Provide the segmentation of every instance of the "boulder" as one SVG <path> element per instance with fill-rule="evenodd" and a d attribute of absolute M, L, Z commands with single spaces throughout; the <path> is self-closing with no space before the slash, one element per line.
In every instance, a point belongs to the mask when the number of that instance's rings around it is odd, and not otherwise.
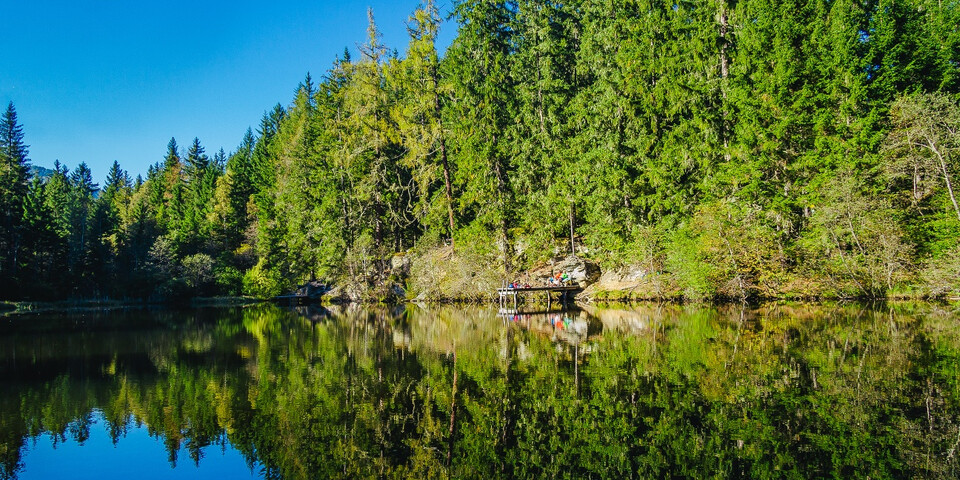
<path fill-rule="evenodd" d="M 390 260 L 390 267 L 393 273 L 398 275 L 405 276 L 409 274 L 411 264 L 411 260 L 409 256 L 402 254 L 394 254 Z"/>
<path fill-rule="evenodd" d="M 559 272 L 567 274 L 573 282 L 577 283 L 580 287 L 585 287 L 597 281 L 601 275 L 601 270 L 598 263 L 572 255 L 562 259 L 555 260 L 549 265 L 539 269 L 531 273 L 536 282 L 546 284 L 550 278 Z"/>
<path fill-rule="evenodd" d="M 297 296 L 313 298 L 318 298 L 329 291 L 330 287 L 318 281 L 314 280 L 306 283 L 298 287 L 295 293 Z"/>

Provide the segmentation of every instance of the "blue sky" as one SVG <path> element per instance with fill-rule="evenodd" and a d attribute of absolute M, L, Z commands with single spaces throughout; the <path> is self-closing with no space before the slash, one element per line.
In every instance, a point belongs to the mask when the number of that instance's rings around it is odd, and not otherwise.
<path fill-rule="evenodd" d="M 198 137 L 210 156 L 221 147 L 228 153 L 238 145 L 248 126 L 255 129 L 263 113 L 277 103 L 290 104 L 297 85 L 309 71 L 315 79 L 323 75 L 346 46 L 357 59 L 357 44 L 366 40 L 366 7 L 372 7 L 385 44 L 403 54 L 407 43 L 405 24 L 419 0 L 263 1 L 82 1 L 0 0 L 0 26 L 7 41 L 0 59 L 0 102 L 14 102 L 33 164 L 51 168 L 57 159 L 72 169 L 83 160 L 92 168 L 95 180 L 101 183 L 114 159 L 133 175 L 145 174 L 148 166 L 162 159 L 169 139 L 174 136 L 182 147 Z M 450 43 L 456 26 L 448 22 L 441 29 L 440 46 Z M 450 10 L 452 0 L 438 0 L 442 15 Z"/>

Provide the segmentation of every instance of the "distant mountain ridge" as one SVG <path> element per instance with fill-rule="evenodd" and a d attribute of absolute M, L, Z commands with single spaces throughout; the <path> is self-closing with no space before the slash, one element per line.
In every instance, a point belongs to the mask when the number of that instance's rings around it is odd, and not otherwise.
<path fill-rule="evenodd" d="M 44 181 L 48 180 L 53 174 L 54 170 L 50 169 L 40 166 L 34 165 L 29 166 L 29 174 L 31 179 L 34 177 L 40 177 Z"/>

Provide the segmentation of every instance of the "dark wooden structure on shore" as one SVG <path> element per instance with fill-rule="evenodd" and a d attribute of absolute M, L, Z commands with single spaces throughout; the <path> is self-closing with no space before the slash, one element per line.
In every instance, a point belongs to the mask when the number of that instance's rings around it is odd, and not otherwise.
<path fill-rule="evenodd" d="M 312 281 L 298 287 L 294 293 L 272 297 L 273 301 L 296 305 L 303 305 L 320 301 L 323 295 L 330 291 L 330 286 L 316 281 Z"/>
<path fill-rule="evenodd" d="M 535 294 L 541 292 L 545 294 L 546 298 L 547 310 L 550 310 L 552 299 L 552 293 L 559 292 L 559 301 L 565 305 L 571 298 L 573 293 L 582 290 L 581 286 L 574 284 L 569 285 L 550 286 L 540 287 L 507 287 L 497 289 L 500 308 L 506 308 L 511 297 L 514 311 L 518 308 L 518 296 L 527 293 Z"/>

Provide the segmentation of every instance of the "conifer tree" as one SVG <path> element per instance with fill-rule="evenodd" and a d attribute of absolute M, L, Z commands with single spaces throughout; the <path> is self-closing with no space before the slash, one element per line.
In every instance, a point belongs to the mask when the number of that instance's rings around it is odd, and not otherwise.
<path fill-rule="evenodd" d="M 377 251 L 387 251 L 397 240 L 402 241 L 402 232 L 410 223 L 407 213 L 410 197 L 410 185 L 403 172 L 398 169 L 397 160 L 400 155 L 395 124 L 389 113 L 394 94 L 384 80 L 388 57 L 388 49 L 383 44 L 373 16 L 373 10 L 368 9 L 367 42 L 361 46 L 361 60 L 353 65 L 352 81 L 345 98 L 347 113 L 346 123 L 351 133 L 347 140 L 351 146 L 348 171 L 355 177 L 355 194 L 360 202 L 366 205 L 364 218 L 360 222 L 369 226 L 370 246 Z M 388 238 L 392 230 L 394 238 Z"/>
<path fill-rule="evenodd" d="M 91 260 L 91 251 L 100 238 L 94 238 L 98 232 L 93 227 L 92 221 L 94 214 L 94 194 L 99 186 L 93 182 L 91 171 L 85 162 L 81 162 L 69 176 L 68 213 L 71 227 L 68 239 L 68 256 L 67 261 L 69 270 L 75 283 L 74 290 L 89 294 L 89 282 L 93 280 L 94 270 Z"/>
<path fill-rule="evenodd" d="M 509 232 L 513 211 L 513 197 L 509 180 L 512 169 L 509 145 L 504 138 L 507 127 L 516 116 L 514 87 L 509 74 L 509 57 L 514 39 L 510 26 L 513 12 L 506 4 L 481 1 L 465 1 L 456 3 L 454 14 L 460 23 L 460 29 L 457 37 L 447 51 L 443 64 L 445 75 L 451 79 L 451 103 L 446 114 L 457 121 L 454 134 L 456 147 L 452 152 L 456 165 L 458 191 L 462 192 L 460 206 L 465 212 L 467 221 L 474 224 L 472 230 L 488 238 L 469 238 L 470 243 L 484 244 L 491 240 L 497 245 L 503 265 L 509 269 L 513 254 Z"/>
<path fill-rule="evenodd" d="M 46 198 L 44 182 L 36 175 L 31 181 L 23 205 L 23 254 L 24 274 L 20 284 L 31 298 L 44 299 L 55 299 L 57 294 L 56 287 L 63 282 L 59 278 L 63 273 L 57 268 L 62 257 L 64 245 L 54 222 L 54 217 Z"/>
<path fill-rule="evenodd" d="M 28 189 L 28 149 L 23 140 L 24 136 L 22 127 L 19 123 L 14 105 L 10 101 L 0 123 L 0 213 L 0 273 L 0 283 L 10 282 L 17 274 L 18 256 L 22 232 L 23 201 Z"/>
<path fill-rule="evenodd" d="M 519 1 L 511 25 L 517 39 L 510 63 L 510 74 L 516 80 L 517 119 L 507 132 L 516 169 L 512 176 L 515 195 L 525 200 L 517 203 L 517 222 L 530 245 L 553 245 L 555 237 L 566 238 L 571 203 L 581 201 L 581 192 L 575 192 L 576 179 L 565 174 L 573 159 L 567 140 L 572 133 L 568 128 L 568 106 L 578 89 L 576 74 L 576 53 L 579 46 L 578 33 L 581 27 L 577 13 L 578 3 L 560 3 L 538 0 Z M 539 256 L 553 253 L 547 249 L 537 250 Z"/>
<path fill-rule="evenodd" d="M 226 250 L 233 250 L 240 246 L 243 233 L 249 225 L 248 205 L 254 192 L 253 150 L 256 143 L 252 130 L 248 128 L 237 150 L 229 155 L 225 165 L 225 174 L 217 180 L 217 215 L 220 219 Z"/>
<path fill-rule="evenodd" d="M 70 188 L 68 175 L 70 171 L 57 160 L 55 164 L 54 172 L 45 184 L 45 201 L 48 210 L 52 216 L 55 229 L 59 237 L 66 239 L 69 235 L 71 228 L 69 213 L 69 196 Z"/>
<path fill-rule="evenodd" d="M 394 71 L 394 80 L 402 90 L 401 98 L 395 106 L 394 114 L 405 152 L 403 165 L 410 170 L 417 185 L 417 194 L 419 198 L 418 219 L 427 231 L 440 228 L 445 222 L 446 232 L 445 237 L 452 239 L 455 231 L 454 198 L 452 184 L 452 173 L 447 146 L 449 133 L 442 117 L 442 100 L 446 95 L 445 86 L 440 77 L 436 40 L 440 23 L 439 13 L 433 1 L 429 0 L 410 17 L 407 27 L 410 39 L 406 56 Z"/>

